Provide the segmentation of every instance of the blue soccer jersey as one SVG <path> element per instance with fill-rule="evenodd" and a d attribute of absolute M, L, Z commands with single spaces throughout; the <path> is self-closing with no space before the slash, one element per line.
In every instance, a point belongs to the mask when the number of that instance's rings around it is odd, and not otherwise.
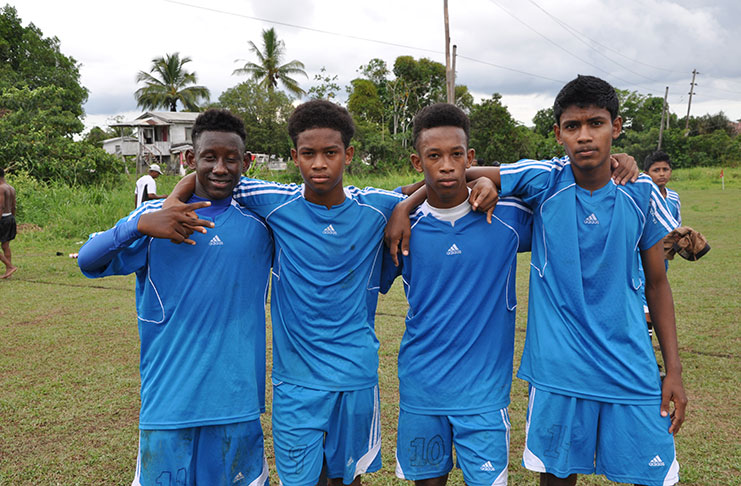
<path fill-rule="evenodd" d="M 452 415 L 485 413 L 501 409 L 509 404 L 512 377 L 516 298 L 515 294 L 516 252 L 529 250 L 533 212 L 517 198 L 502 198 L 496 207 L 490 225 L 483 213 L 469 212 L 453 223 L 434 217 L 434 211 L 425 203 L 413 214 L 409 256 L 402 256 L 400 268 L 394 267 L 389 258 L 385 260 L 381 291 L 386 292 L 396 276 L 401 273 L 409 307 L 398 359 L 400 408 L 411 413 Z"/>
<path fill-rule="evenodd" d="M 280 184 L 244 178 L 233 193 L 236 200 L 265 218 L 274 235 L 276 248 L 273 265 L 271 316 L 273 331 L 273 379 L 315 389 L 330 391 L 357 390 L 377 385 L 378 353 L 379 344 L 375 334 L 374 321 L 380 278 L 383 230 L 394 207 L 405 196 L 379 189 L 346 187 L 344 203 L 329 208 L 309 202 L 303 196 L 303 186 Z"/>
<path fill-rule="evenodd" d="M 666 200 L 667 205 L 669 208 L 672 215 L 677 222 L 680 227 L 682 225 L 681 212 L 681 206 L 680 199 L 678 193 L 668 188 L 666 188 L 667 195 Z"/>
<path fill-rule="evenodd" d="M 265 367 L 265 307 L 273 245 L 269 230 L 262 220 L 233 202 L 225 211 L 213 218 L 200 214 L 200 218 L 213 220 L 216 226 L 205 234 L 195 232 L 190 237 L 197 245 L 176 244 L 164 239 L 141 237 L 117 253 L 107 266 L 98 270 L 82 270 L 90 278 L 136 273 L 136 306 L 141 344 L 141 400 L 140 429 L 171 429 L 233 423 L 256 419 L 264 411 Z M 116 225 L 121 225 L 145 212 L 160 209 L 163 200 L 146 202 Z"/>
<path fill-rule="evenodd" d="M 646 337 L 646 326 L 641 304 L 644 285 L 639 273 L 640 251 L 650 248 L 677 225 L 657 187 L 647 175 L 641 175 L 636 183 L 620 186 L 611 181 L 604 187 L 591 193 L 577 186 L 568 157 L 546 161 L 527 160 L 501 167 L 502 194 L 520 196 L 534 211 L 528 321 L 526 341 L 518 376 L 539 388 L 556 393 L 601 401 L 639 404 L 660 402 L 660 379 L 651 343 Z"/>

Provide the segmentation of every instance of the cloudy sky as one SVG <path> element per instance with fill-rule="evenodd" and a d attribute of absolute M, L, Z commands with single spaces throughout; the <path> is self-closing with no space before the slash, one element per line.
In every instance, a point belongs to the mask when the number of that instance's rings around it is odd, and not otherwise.
<path fill-rule="evenodd" d="M 134 78 L 139 70 L 149 70 L 153 58 L 175 51 L 194 60 L 187 66 L 197 73 L 199 83 L 210 88 L 213 98 L 245 79 L 231 74 L 243 59 L 254 60 L 247 47 L 250 39 L 260 46 L 261 30 L 274 27 L 286 44 L 287 60 L 297 59 L 305 63 L 308 79 L 298 79 L 306 90 L 322 67 L 344 86 L 357 76 L 357 67 L 379 57 L 391 66 L 398 55 L 425 57 L 444 63 L 443 0 L 130 0 L 123 2 L 92 0 L 10 0 L 25 25 L 32 21 L 46 35 L 60 38 L 62 52 L 81 62 L 81 83 L 91 91 L 86 106 L 86 126 L 101 125 L 117 113 L 131 119 L 138 112 L 133 93 L 138 88 Z M 668 85 L 670 110 L 683 117 L 686 113 L 693 68 L 699 72 L 691 107 L 693 116 L 722 111 L 733 120 L 741 119 L 741 46 L 737 34 L 741 19 L 741 1 L 734 0 L 449 0 L 451 42 L 458 45 L 457 83 L 467 85 L 478 99 L 498 92 L 516 119 L 529 126 L 536 110 L 550 106 L 560 87 L 578 74 L 591 74 L 604 78 L 617 87 L 662 97 Z"/>

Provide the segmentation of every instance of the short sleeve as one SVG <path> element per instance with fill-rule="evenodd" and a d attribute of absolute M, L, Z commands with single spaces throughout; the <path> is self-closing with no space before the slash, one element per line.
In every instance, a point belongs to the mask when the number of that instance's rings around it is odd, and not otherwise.
<path fill-rule="evenodd" d="M 532 209 L 521 199 L 509 196 L 501 198 L 497 205 L 500 210 L 498 214 L 495 210 L 495 214 L 500 215 L 505 223 L 509 225 L 514 230 L 518 237 L 518 252 L 528 252 L 531 250 L 533 213 Z"/>
<path fill-rule="evenodd" d="M 643 232 L 639 241 L 639 246 L 640 250 L 646 250 L 650 248 L 663 238 L 667 234 L 679 226 L 655 183 L 648 184 L 649 195 L 648 214 L 644 226 Z"/>
<path fill-rule="evenodd" d="M 283 184 L 259 180 L 246 177 L 242 177 L 233 192 L 233 198 L 238 204 L 251 210 L 262 218 L 266 218 L 274 209 L 287 202 L 302 196 L 302 187 L 295 184 Z"/>
<path fill-rule="evenodd" d="M 534 160 L 525 159 L 515 163 L 500 166 L 501 192 L 502 196 L 516 196 L 521 198 L 531 207 L 536 207 L 540 201 L 540 197 L 550 185 L 552 171 L 557 169 L 556 163 L 560 159 L 538 161 Z"/>

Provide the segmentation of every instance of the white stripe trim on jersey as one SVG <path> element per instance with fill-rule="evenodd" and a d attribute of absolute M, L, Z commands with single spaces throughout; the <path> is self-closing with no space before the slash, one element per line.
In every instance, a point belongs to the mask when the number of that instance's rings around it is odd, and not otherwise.
<path fill-rule="evenodd" d="M 371 280 L 373 276 L 374 270 L 379 258 L 382 254 L 383 248 L 383 240 L 378 244 L 371 269 L 371 270 L 368 276 L 366 287 L 366 291 L 371 291 L 380 289 L 380 284 L 375 286 L 371 287 Z"/>
<path fill-rule="evenodd" d="M 303 195 L 300 194 L 298 195 L 292 199 L 283 203 L 275 208 L 266 215 L 265 219 L 266 223 L 268 220 L 272 215 L 274 213 L 287 205 L 297 201 L 303 198 Z"/>
<path fill-rule="evenodd" d="M 674 219 L 660 193 L 656 190 L 651 193 L 652 206 L 654 207 L 657 220 L 664 226 L 667 231 L 671 231 L 677 227 L 677 221 Z"/>
<path fill-rule="evenodd" d="M 502 197 L 497 204 L 498 205 L 513 207 L 519 209 L 528 213 L 529 214 L 533 214 L 532 209 L 527 206 L 521 199 L 512 197 Z"/>
<path fill-rule="evenodd" d="M 368 469 L 378 454 L 380 454 L 381 444 L 380 413 L 379 387 L 375 384 L 374 389 L 374 407 L 370 433 L 368 440 L 368 452 L 357 460 L 353 478 L 353 480 L 360 475 L 366 473 Z"/>
<path fill-rule="evenodd" d="M 164 200 L 157 200 L 153 202 L 149 201 L 144 202 L 138 207 L 127 217 L 127 222 L 134 218 L 141 215 L 157 211 L 161 209 L 164 202 Z"/>
<path fill-rule="evenodd" d="M 541 222 L 543 243 L 544 253 L 544 257 L 543 268 L 541 269 L 534 265 L 531 258 L 531 266 L 537 270 L 540 278 L 544 278 L 544 273 L 547 266 L 548 258 L 548 252 L 546 242 L 545 227 L 542 221 L 542 212 L 545 205 L 547 203 L 562 192 L 576 185 L 576 183 L 574 182 L 558 191 L 545 200 L 540 206 L 539 210 Z"/>
<path fill-rule="evenodd" d="M 265 228 L 265 230 L 269 232 L 269 229 L 266 223 L 261 219 L 247 212 L 245 208 L 240 205 L 232 198 L 231 205 L 237 209 L 242 216 L 253 219 Z"/>
<path fill-rule="evenodd" d="M 280 279 L 280 273 L 281 263 L 282 251 L 283 249 L 281 248 L 278 253 L 276 259 L 278 270 L 276 274 L 276 269 L 274 264 L 271 269 L 271 274 L 277 278 L 279 281 Z"/>
<path fill-rule="evenodd" d="M 512 264 L 510 263 L 507 276 L 507 283 L 505 291 L 506 305 L 508 310 L 512 311 L 516 309 L 517 305 L 516 302 L 514 306 L 510 307 L 509 292 L 509 282 L 512 275 Z M 514 233 L 517 242 L 516 247 L 516 252 L 519 247 L 520 237 L 517 231 L 511 226 L 494 214 L 492 216 L 503 225 Z"/>
<path fill-rule="evenodd" d="M 137 314 L 138 319 L 147 322 L 154 324 L 159 324 L 163 323 L 166 317 L 163 304 L 159 293 L 154 283 L 151 278 L 151 267 L 149 255 L 151 251 L 151 245 L 154 238 L 149 236 L 149 242 L 147 246 L 147 279 L 153 289 L 156 296 L 162 312 L 162 316 L 161 320 L 157 321 L 143 318 Z"/>

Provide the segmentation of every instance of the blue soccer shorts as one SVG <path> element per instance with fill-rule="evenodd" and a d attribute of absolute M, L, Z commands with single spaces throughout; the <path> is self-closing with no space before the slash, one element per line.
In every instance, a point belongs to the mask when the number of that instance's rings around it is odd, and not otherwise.
<path fill-rule="evenodd" d="M 507 408 L 496 411 L 471 415 L 423 415 L 400 410 L 399 417 L 396 458 L 397 462 L 396 475 L 401 479 L 416 480 L 436 478 L 449 473 L 453 466 L 452 449 L 455 448 L 457 465 L 462 471 L 466 484 L 470 486 L 503 486 L 507 484 L 508 470 L 510 421 Z"/>
<path fill-rule="evenodd" d="M 631 405 L 600 402 L 550 393 L 531 386 L 526 427 L 526 441 L 522 464 L 528 469 L 539 472 L 547 472 L 562 478 L 574 473 L 581 474 L 602 474 L 612 481 L 650 486 L 671 486 L 679 481 L 679 465 L 676 459 L 673 435 L 668 432 L 671 422 L 670 417 L 661 417 L 659 404 L 647 405 Z"/>
<path fill-rule="evenodd" d="M 263 435 L 260 419 L 232 424 L 206 426 L 168 430 L 140 430 L 139 448 L 136 473 L 132 486 L 173 486 L 203 484 L 226 484 L 240 486 L 260 486 L 269 484 L 268 467 L 264 452 Z"/>
<path fill-rule="evenodd" d="M 358 476 L 364 473 L 377 471 L 381 467 L 380 414 L 379 386 L 353 391 L 326 391 L 311 389 L 288 383 L 273 381 L 272 431 L 278 476 L 284 486 L 315 486 L 326 461 L 328 478 L 342 478 L 344 484 L 349 484 Z"/>

